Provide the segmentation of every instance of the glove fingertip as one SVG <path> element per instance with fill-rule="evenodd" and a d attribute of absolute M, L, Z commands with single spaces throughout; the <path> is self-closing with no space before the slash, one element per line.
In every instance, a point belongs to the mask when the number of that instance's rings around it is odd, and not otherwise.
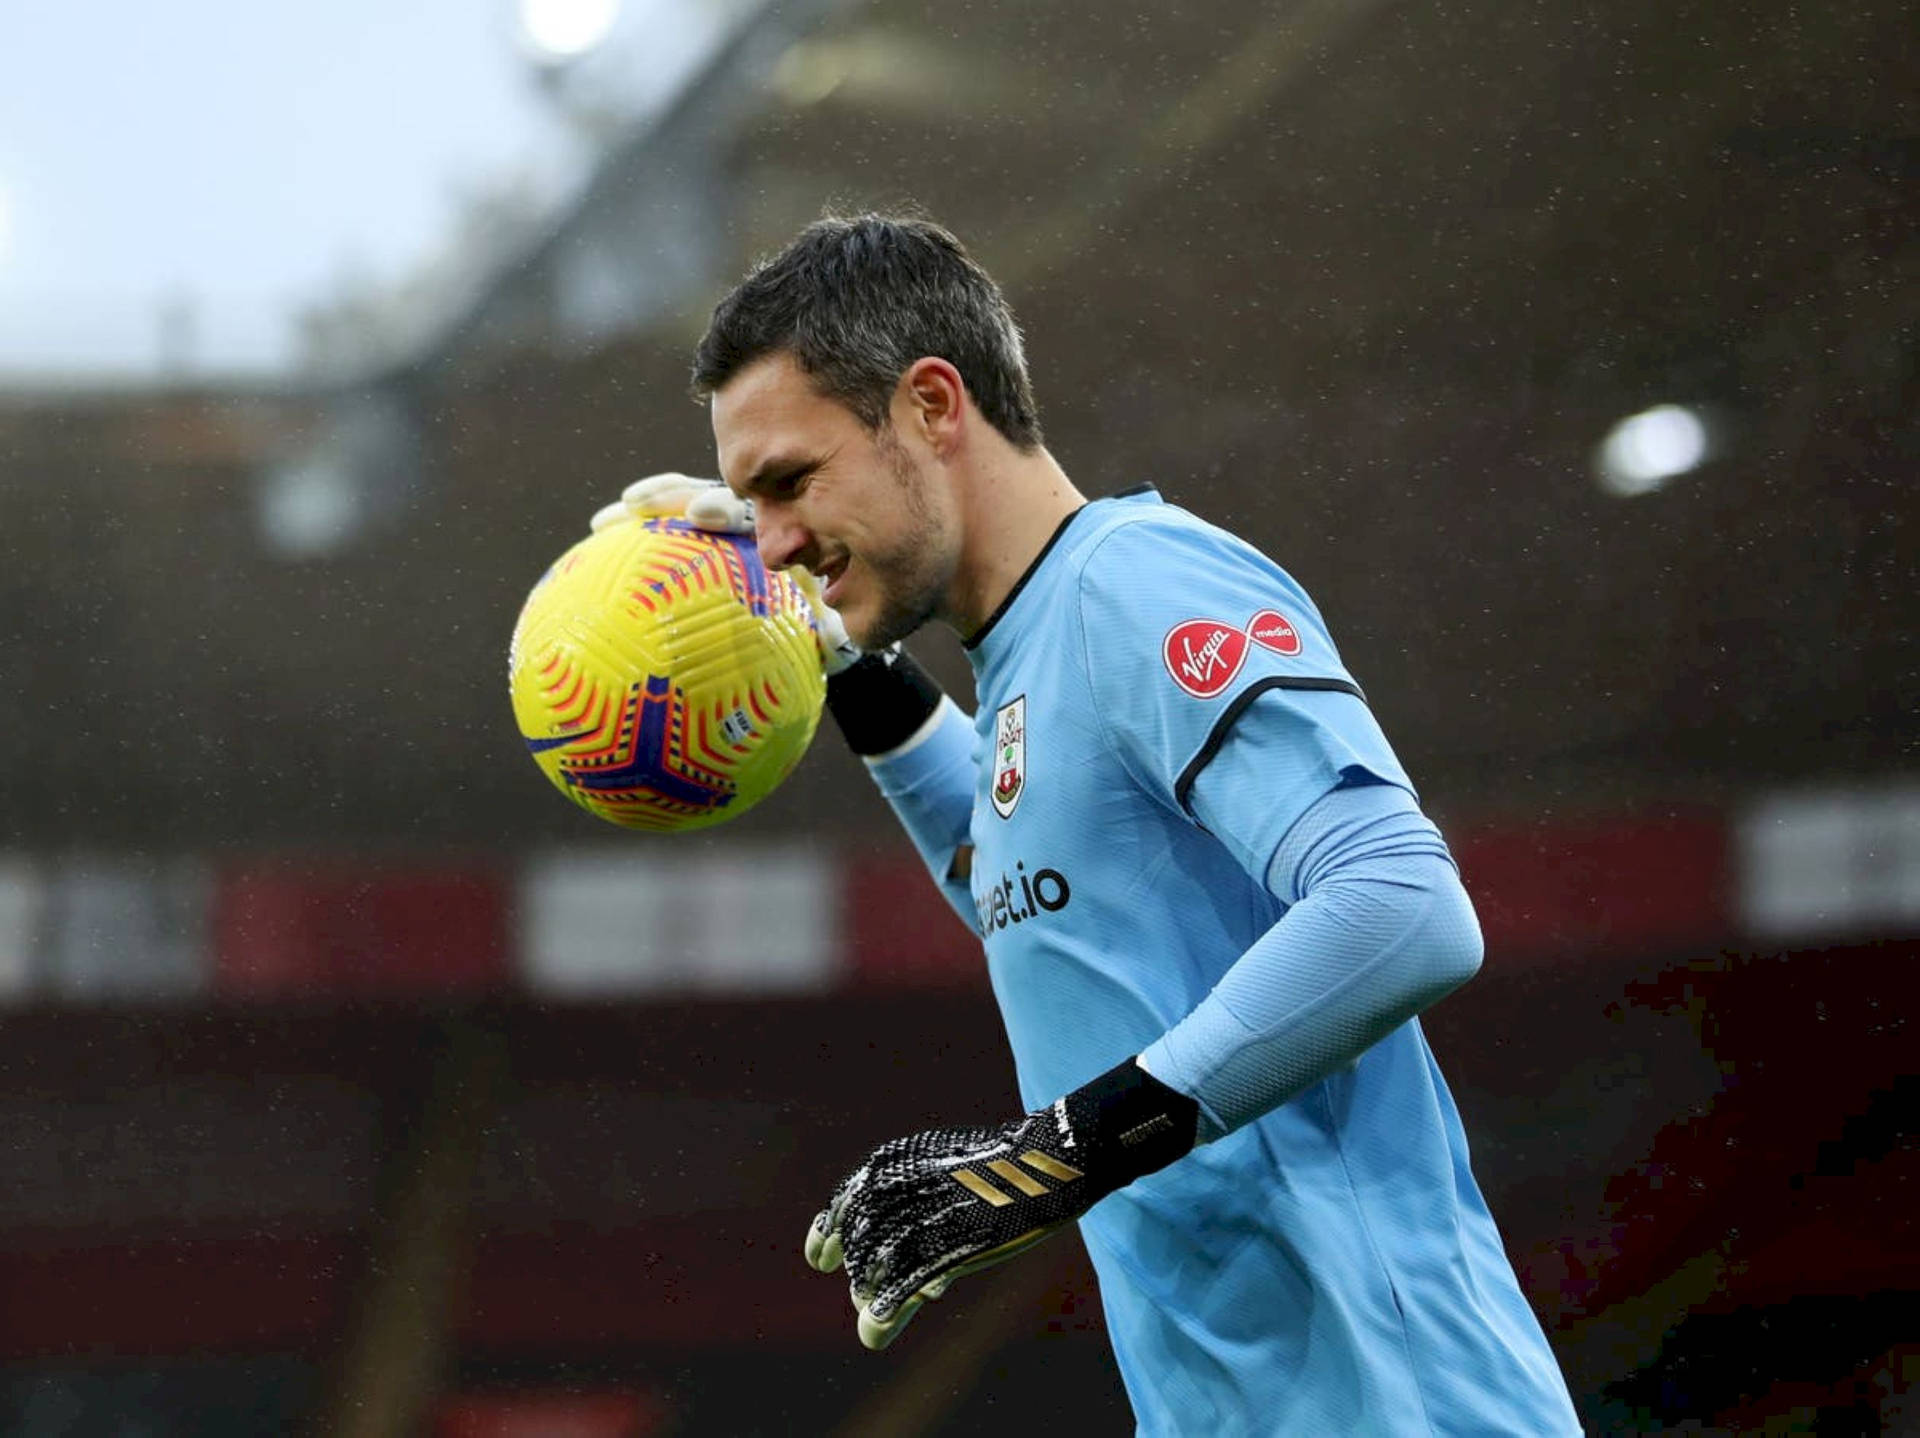
<path fill-rule="evenodd" d="M 826 1228 L 826 1215 L 822 1214 L 809 1228 L 804 1245 L 805 1260 L 817 1271 L 830 1274 L 840 1268 L 844 1257 L 841 1237 L 838 1232 Z"/>
<path fill-rule="evenodd" d="M 699 487 L 702 482 L 676 472 L 663 472 L 634 481 L 622 490 L 622 503 L 643 503 L 666 492 Z"/>
<path fill-rule="evenodd" d="M 613 524 L 623 522 L 632 517 L 625 501 L 621 500 L 605 505 L 593 515 L 590 521 L 590 532 L 597 533 Z"/>
<path fill-rule="evenodd" d="M 890 1345 L 900 1334 L 925 1300 L 916 1293 L 902 1302 L 887 1318 L 877 1320 L 869 1309 L 864 1308 L 859 1311 L 856 1327 L 860 1342 L 869 1350 L 878 1351 Z"/>
<path fill-rule="evenodd" d="M 751 533 L 753 527 L 744 503 L 723 487 L 701 490 L 688 500 L 685 509 L 687 519 L 699 527 L 738 533 Z"/>

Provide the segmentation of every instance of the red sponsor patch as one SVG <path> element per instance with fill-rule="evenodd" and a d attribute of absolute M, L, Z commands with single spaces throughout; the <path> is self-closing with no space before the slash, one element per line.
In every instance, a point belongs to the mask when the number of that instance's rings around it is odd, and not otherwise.
<path fill-rule="evenodd" d="M 1248 637 L 1245 631 L 1212 619 L 1193 619 L 1175 626 L 1166 636 L 1163 646 L 1164 659 L 1169 673 L 1183 691 L 1196 698 L 1206 699 L 1220 694 L 1231 682 L 1243 665 L 1248 651 Z"/>
<path fill-rule="evenodd" d="M 1253 640 L 1282 655 L 1293 656 L 1300 654 L 1303 646 L 1299 632 L 1288 618 L 1271 609 L 1258 612 L 1248 621 L 1247 630 Z"/>

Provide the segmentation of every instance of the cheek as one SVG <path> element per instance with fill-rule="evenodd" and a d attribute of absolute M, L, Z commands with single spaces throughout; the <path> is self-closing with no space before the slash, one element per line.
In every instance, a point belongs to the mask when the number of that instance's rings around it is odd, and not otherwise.
<path fill-rule="evenodd" d="M 942 550 L 941 533 L 932 516 L 919 508 L 901 504 L 888 517 L 884 527 L 876 526 L 868 532 L 869 552 L 877 569 L 896 575 L 917 576 L 937 567 Z"/>

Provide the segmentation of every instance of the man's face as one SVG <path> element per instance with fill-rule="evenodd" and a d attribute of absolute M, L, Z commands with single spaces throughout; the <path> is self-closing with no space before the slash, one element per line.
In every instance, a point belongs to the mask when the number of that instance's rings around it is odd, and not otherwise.
<path fill-rule="evenodd" d="M 954 519 L 929 455 L 916 455 L 890 425 L 871 432 L 843 405 L 818 393 L 807 376 L 787 354 L 774 353 L 743 369 L 712 396 L 711 412 L 722 478 L 735 493 L 754 500 L 757 544 L 768 567 L 805 566 L 822 579 L 825 601 L 839 612 L 855 644 L 870 651 L 904 637 L 941 612 L 959 562 Z M 896 398 L 896 420 L 911 419 L 905 404 Z"/>

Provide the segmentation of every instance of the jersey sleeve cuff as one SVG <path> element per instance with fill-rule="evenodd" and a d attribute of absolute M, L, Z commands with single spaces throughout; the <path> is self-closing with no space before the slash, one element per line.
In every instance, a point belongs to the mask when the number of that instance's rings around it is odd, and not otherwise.
<path fill-rule="evenodd" d="M 1165 1036 L 1136 1056 L 1135 1062 L 1140 1069 L 1161 1083 L 1193 1098 L 1198 1110 L 1195 1139 L 1196 1145 L 1210 1142 L 1224 1135 L 1227 1128 L 1201 1097 L 1194 1093 L 1191 1085 L 1182 1081 L 1179 1071 L 1180 1066 L 1174 1061 Z"/>

